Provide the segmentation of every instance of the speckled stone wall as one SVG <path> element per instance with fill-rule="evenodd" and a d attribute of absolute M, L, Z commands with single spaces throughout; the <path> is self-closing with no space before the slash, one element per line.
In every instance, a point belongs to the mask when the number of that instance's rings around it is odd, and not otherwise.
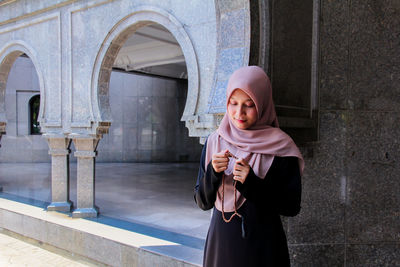
<path fill-rule="evenodd" d="M 320 140 L 303 148 L 306 158 L 306 169 L 303 181 L 303 193 L 302 212 L 296 217 L 288 220 L 287 229 L 293 266 L 400 266 L 400 260 L 400 124 L 400 1 L 355 0 L 339 1 L 321 0 L 319 85 L 320 101 Z"/>

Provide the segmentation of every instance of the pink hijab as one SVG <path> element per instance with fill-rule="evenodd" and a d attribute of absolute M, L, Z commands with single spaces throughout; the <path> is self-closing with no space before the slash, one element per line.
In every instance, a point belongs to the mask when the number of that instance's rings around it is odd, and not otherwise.
<path fill-rule="evenodd" d="M 236 157 L 245 159 L 249 164 L 257 176 L 264 179 L 273 161 L 275 155 L 283 157 L 288 156 L 296 156 L 299 160 L 300 171 L 302 175 L 304 167 L 304 161 L 299 150 L 291 138 L 279 128 L 278 122 L 272 97 L 272 88 L 268 77 L 260 67 L 254 66 L 247 66 L 236 70 L 229 79 L 226 95 L 227 105 L 228 105 L 230 97 L 235 89 L 241 89 L 252 99 L 255 104 L 258 115 L 258 119 L 255 124 L 248 129 L 244 130 L 238 129 L 230 119 L 228 113 L 225 114 L 217 131 L 211 134 L 207 139 L 206 168 L 212 158 L 212 155 L 221 151 L 227 149 Z M 225 173 L 224 211 L 229 212 L 234 211 L 234 196 L 233 175 L 234 159 L 230 158 L 228 168 Z M 222 212 L 222 184 L 218 189 L 215 207 Z M 237 209 L 247 200 L 237 191 Z"/>

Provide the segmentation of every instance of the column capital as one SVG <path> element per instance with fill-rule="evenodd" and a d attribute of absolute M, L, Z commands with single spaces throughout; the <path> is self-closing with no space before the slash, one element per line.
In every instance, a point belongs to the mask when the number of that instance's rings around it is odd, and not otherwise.
<path fill-rule="evenodd" d="M 68 137 L 63 134 L 50 133 L 46 133 L 42 135 L 47 140 L 49 147 L 49 154 L 54 155 L 51 153 L 65 153 L 62 151 L 68 150 L 68 154 L 70 153 L 69 148 L 71 141 Z"/>
<path fill-rule="evenodd" d="M 94 135 L 74 134 L 70 134 L 68 135 L 73 141 L 74 145 L 77 151 L 73 154 L 78 157 L 95 157 L 96 155 L 97 154 L 86 153 L 89 152 L 95 152 L 100 139 L 101 139 L 102 135 Z"/>
<path fill-rule="evenodd" d="M 67 138 L 67 136 L 65 134 L 56 132 L 45 132 L 47 133 L 43 133 L 42 136 L 47 139 L 52 138 Z"/>
<path fill-rule="evenodd" d="M 83 140 L 96 139 L 100 139 L 102 138 L 102 134 L 91 134 L 75 133 L 70 133 L 69 135 L 68 133 L 68 138 L 75 140 Z"/>

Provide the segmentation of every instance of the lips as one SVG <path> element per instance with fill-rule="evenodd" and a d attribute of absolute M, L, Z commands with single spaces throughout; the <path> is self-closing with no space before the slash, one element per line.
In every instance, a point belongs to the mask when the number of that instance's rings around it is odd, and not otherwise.
<path fill-rule="evenodd" d="M 236 119 L 236 121 L 238 121 L 240 123 L 245 123 L 247 121 L 245 120 Z"/>

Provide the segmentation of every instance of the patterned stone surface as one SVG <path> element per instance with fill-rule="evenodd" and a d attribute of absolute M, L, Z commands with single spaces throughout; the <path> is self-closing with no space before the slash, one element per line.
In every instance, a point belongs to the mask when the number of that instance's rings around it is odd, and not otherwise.
<path fill-rule="evenodd" d="M 400 248 L 400 242 L 390 243 L 368 244 L 354 244 L 346 246 L 346 253 L 347 257 L 346 262 L 346 266 L 363 266 L 367 267 L 380 266 L 400 266 L 400 256 L 399 252 Z"/>
<path fill-rule="evenodd" d="M 220 0 L 218 1 L 217 2 L 218 8 L 220 12 L 224 12 L 232 10 L 244 8 L 244 2 L 239 0 Z"/>
<path fill-rule="evenodd" d="M 312 150 L 312 157 L 306 158 L 306 169 L 303 181 L 303 199 L 302 210 L 298 217 L 289 219 L 288 228 L 288 235 L 294 266 L 399 266 L 398 248 L 400 223 L 398 209 L 400 185 L 397 179 L 400 173 L 398 151 L 400 151 L 399 102 L 399 53 L 393 52 L 399 50 L 399 20 L 400 4 L 395 1 L 321 1 L 320 46 L 320 140 L 307 148 Z"/>
<path fill-rule="evenodd" d="M 347 1 L 322 1 L 321 13 L 320 34 L 320 106 L 325 109 L 345 109 L 347 106 L 347 98 L 348 68 L 349 66 L 348 55 L 349 29 L 348 31 L 349 13 Z"/>
<path fill-rule="evenodd" d="M 346 155 L 348 172 L 347 202 L 346 225 L 348 242 L 394 242 L 400 240 L 400 216 L 398 203 L 400 203 L 400 184 L 398 180 L 399 169 L 400 133 L 400 128 L 397 123 L 400 119 L 400 115 L 396 113 L 384 112 L 350 112 L 347 142 L 347 151 Z"/>
<path fill-rule="evenodd" d="M 400 27 L 400 4 L 396 1 L 369 1 L 351 1 L 351 16 L 350 37 L 349 46 L 351 50 L 350 57 L 350 91 L 349 100 L 354 104 L 354 109 L 369 110 L 381 110 L 388 111 L 393 110 L 400 111 L 400 91 L 398 84 L 400 77 L 400 71 L 399 67 L 400 63 L 399 45 Z"/>
<path fill-rule="evenodd" d="M 230 76 L 234 71 L 242 66 L 245 62 L 243 56 L 244 48 L 229 48 L 221 51 L 220 60 L 219 58 L 218 67 L 218 79 L 221 80 L 228 80 Z"/>
<path fill-rule="evenodd" d="M 274 100 L 276 105 L 288 106 L 306 108 L 310 106 L 310 92 L 312 71 L 311 73 L 312 49 L 313 1 L 294 1 L 282 0 L 280 1 L 273 1 L 272 8 L 273 12 L 271 20 L 272 21 L 271 60 L 271 84 L 272 82 Z"/>
<path fill-rule="evenodd" d="M 243 37 L 243 29 L 245 26 L 245 22 L 246 10 L 242 9 L 238 9 L 240 10 L 236 10 L 222 14 L 221 17 L 221 47 L 222 48 L 240 47 L 245 45 L 245 40 Z"/>
<path fill-rule="evenodd" d="M 345 205 L 346 193 L 345 154 L 345 146 L 346 136 L 344 116 L 343 112 L 326 112 L 321 114 L 321 130 L 320 143 L 313 146 L 313 154 L 312 158 L 306 158 L 306 166 L 304 176 L 302 180 L 303 185 L 302 202 L 300 214 L 293 218 L 289 218 L 288 231 L 288 241 L 290 244 L 319 243 L 344 243 L 345 233 Z"/>
<path fill-rule="evenodd" d="M 226 80 L 218 82 L 215 88 L 214 96 L 209 100 L 211 100 L 210 107 L 210 111 L 215 112 L 225 112 L 226 108 L 226 89 L 228 82 L 228 80 Z"/>
<path fill-rule="evenodd" d="M 219 19 L 218 29 L 217 58 L 214 82 L 209 95 L 208 106 L 207 112 L 212 114 L 219 113 L 224 113 L 226 109 L 225 104 L 225 95 L 226 87 L 221 87 L 224 83 L 226 84 L 231 74 L 240 67 L 248 65 L 250 49 L 250 7 L 248 2 L 239 0 L 233 1 L 216 1 L 217 9 L 217 19 Z M 212 130 L 216 125 L 216 115 L 213 121 L 214 126 L 209 129 Z"/>
<path fill-rule="evenodd" d="M 312 244 L 308 245 L 297 245 L 289 246 L 289 250 L 291 257 L 291 266 L 345 266 L 345 249 L 344 245 L 318 244 Z"/>

